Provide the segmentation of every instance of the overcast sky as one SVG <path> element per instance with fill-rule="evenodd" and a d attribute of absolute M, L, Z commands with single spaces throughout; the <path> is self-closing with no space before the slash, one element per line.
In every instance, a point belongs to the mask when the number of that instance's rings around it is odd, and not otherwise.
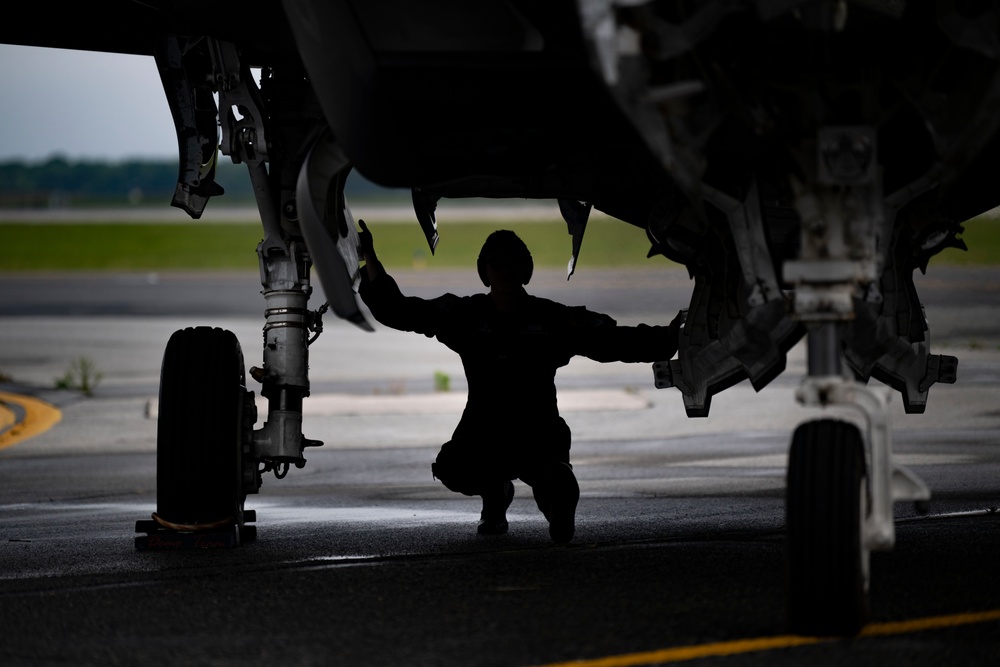
<path fill-rule="evenodd" d="M 177 145 L 171 117 L 152 57 L 146 57 L 4 45 L 0 45 L 0 162 L 18 158 L 36 161 L 58 154 L 74 159 L 177 158 Z"/>

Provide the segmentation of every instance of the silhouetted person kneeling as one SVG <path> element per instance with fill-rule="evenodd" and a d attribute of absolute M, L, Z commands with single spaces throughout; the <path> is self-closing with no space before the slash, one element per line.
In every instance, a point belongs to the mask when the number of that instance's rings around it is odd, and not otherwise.
<path fill-rule="evenodd" d="M 360 294 L 375 318 L 385 326 L 435 337 L 461 356 L 468 382 L 468 402 L 450 441 L 443 445 L 432 467 L 433 475 L 452 491 L 484 498 L 478 533 L 492 535 L 507 533 L 506 511 L 514 496 L 513 479 L 520 479 L 532 488 L 536 503 L 549 522 L 551 539 L 561 544 L 572 540 L 580 488 L 569 464 L 570 430 L 558 411 L 554 373 L 578 354 L 598 361 L 650 362 L 670 359 L 676 353 L 680 316 L 668 326 L 618 326 L 610 316 L 532 296 L 524 288 L 532 276 L 533 262 L 526 245 L 512 231 L 498 230 L 488 237 L 478 259 L 478 273 L 489 293 L 464 297 L 448 294 L 430 300 L 404 296 L 376 257 L 372 234 L 361 220 L 360 252 L 366 264 Z"/>

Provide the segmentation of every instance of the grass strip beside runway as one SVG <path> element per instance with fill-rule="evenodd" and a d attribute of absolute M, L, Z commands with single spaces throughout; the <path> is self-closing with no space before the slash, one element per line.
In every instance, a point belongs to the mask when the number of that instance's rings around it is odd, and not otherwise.
<path fill-rule="evenodd" d="M 66 270 L 208 270 L 257 269 L 256 248 L 262 237 L 260 225 L 236 223 L 154 223 L 132 224 L 123 223 L 91 224 L 60 223 L 40 224 L 11 222 L 0 224 L 0 237 L 5 251 L 0 256 L 0 271 Z M 566 267 L 571 253 L 571 239 L 562 220 L 549 219 L 512 221 L 451 223 L 439 226 L 441 239 L 433 257 L 417 223 L 373 222 L 369 226 L 373 232 L 380 258 L 389 268 L 466 268 L 474 264 L 485 237 L 495 228 L 511 228 L 525 240 L 532 252 L 537 267 Z M 598 218 L 589 225 L 581 253 L 581 264 L 591 267 L 621 267 L 636 263 L 650 264 L 646 257 L 650 244 L 643 230 L 605 218 Z"/>
<path fill-rule="evenodd" d="M 0 271 L 78 270 L 139 271 L 257 269 L 256 247 L 263 233 L 256 223 L 94 223 L 90 224 L 58 223 L 45 224 L 10 222 L 0 224 L 0 237 L 4 250 L 0 257 Z M 369 221 L 381 259 L 390 269 L 467 267 L 474 263 L 486 235 L 495 228 L 511 228 L 526 240 L 537 267 L 565 267 L 570 257 L 571 241 L 564 222 L 556 218 L 545 219 L 453 222 L 439 224 L 441 240 L 433 257 L 417 223 Z M 653 266 L 663 258 L 646 259 L 650 244 L 643 230 L 604 216 L 595 216 L 588 226 L 580 256 L 581 267 L 614 268 L 633 266 Z M 968 253 L 949 248 L 931 260 L 933 264 L 988 265 L 1000 263 L 1000 220 L 982 217 L 966 222 L 963 236 L 970 248 Z"/>

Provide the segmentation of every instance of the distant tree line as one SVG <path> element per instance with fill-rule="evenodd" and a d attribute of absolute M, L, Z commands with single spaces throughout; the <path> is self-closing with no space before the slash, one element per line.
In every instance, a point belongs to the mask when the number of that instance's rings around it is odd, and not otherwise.
<path fill-rule="evenodd" d="M 174 193 L 178 170 L 178 162 L 169 160 L 85 161 L 71 161 L 61 157 L 55 157 L 39 162 L 16 160 L 0 162 L 0 208 L 44 208 L 103 205 L 118 206 L 154 206 L 169 202 Z M 246 166 L 234 164 L 227 158 L 220 156 L 215 181 L 224 188 L 225 194 L 217 199 L 221 205 L 254 205 L 253 193 Z M 348 185 L 348 196 L 376 196 L 393 193 L 367 181 L 353 173 Z"/>

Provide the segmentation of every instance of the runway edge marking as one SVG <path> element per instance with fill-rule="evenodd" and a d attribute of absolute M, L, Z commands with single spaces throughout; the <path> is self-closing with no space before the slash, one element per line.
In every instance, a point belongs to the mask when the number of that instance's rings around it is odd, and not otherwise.
<path fill-rule="evenodd" d="M 0 431 L 0 451 L 44 432 L 60 421 L 62 416 L 61 411 L 49 404 L 37 398 L 12 393 L 0 392 L 0 422 L 9 424 Z"/>

